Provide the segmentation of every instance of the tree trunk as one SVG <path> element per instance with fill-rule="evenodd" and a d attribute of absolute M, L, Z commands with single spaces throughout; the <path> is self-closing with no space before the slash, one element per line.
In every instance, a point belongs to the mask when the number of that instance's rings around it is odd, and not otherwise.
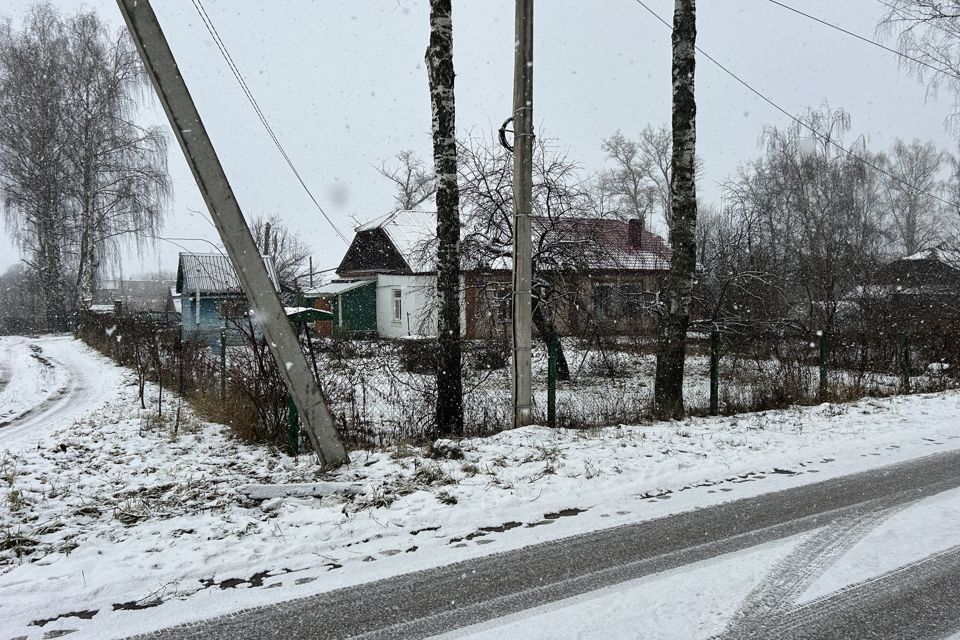
<path fill-rule="evenodd" d="M 455 111 L 451 0 L 430 0 L 430 41 L 425 55 L 432 105 L 433 154 L 437 181 L 436 197 L 438 250 L 437 272 L 439 357 L 437 375 L 437 398 L 435 428 L 439 435 L 463 435 L 463 403 L 460 328 L 460 245 L 459 192 L 457 181 L 457 153 L 455 133 Z"/>
<path fill-rule="evenodd" d="M 696 106 L 694 92 L 695 50 L 696 31 L 695 20 L 695 0 L 676 0 L 672 41 L 673 49 L 673 107 L 672 122 L 673 144 L 671 189 L 672 203 L 670 238 L 672 254 L 670 270 L 659 329 L 654 401 L 654 412 L 660 418 L 676 418 L 684 415 L 683 384 L 686 339 L 696 267 L 696 227 L 697 207 L 695 187 L 695 172 Z"/>
<path fill-rule="evenodd" d="M 53 193 L 57 186 L 51 184 L 45 186 L 46 194 L 38 217 L 40 221 L 37 230 L 37 254 L 36 258 L 44 303 L 46 331 L 64 331 L 67 327 L 66 293 L 64 283 L 63 245 L 64 241 L 59 218 L 59 200 Z"/>
<path fill-rule="evenodd" d="M 559 340 L 555 325 L 552 322 L 548 321 L 539 304 L 535 302 L 533 306 L 532 315 L 533 323 L 536 328 L 549 353 L 550 342 L 555 335 L 558 338 L 557 349 L 557 374 L 558 380 L 565 381 L 570 381 L 570 373 L 568 364 L 566 360 L 562 344 Z"/>
<path fill-rule="evenodd" d="M 95 227 L 93 219 L 93 191 L 91 171 L 85 169 L 83 181 L 80 237 L 79 260 L 75 294 L 75 308 L 78 313 L 86 309 L 86 305 L 92 300 L 96 265 L 94 257 L 95 251 Z"/>

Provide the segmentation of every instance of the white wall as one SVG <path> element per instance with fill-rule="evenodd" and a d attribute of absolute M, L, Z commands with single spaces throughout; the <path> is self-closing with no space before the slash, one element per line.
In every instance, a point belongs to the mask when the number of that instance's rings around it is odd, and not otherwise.
<path fill-rule="evenodd" d="M 378 274 L 377 279 L 377 330 L 380 337 L 389 338 L 399 338 L 411 335 L 436 336 L 437 331 L 436 278 L 431 275 L 394 275 Z M 394 290 L 400 290 L 402 294 L 402 318 L 400 322 L 394 320 L 393 298 Z M 460 306 L 461 326 L 461 336 L 465 334 L 465 309 L 462 296 L 463 282 L 461 277 L 461 302 Z"/>

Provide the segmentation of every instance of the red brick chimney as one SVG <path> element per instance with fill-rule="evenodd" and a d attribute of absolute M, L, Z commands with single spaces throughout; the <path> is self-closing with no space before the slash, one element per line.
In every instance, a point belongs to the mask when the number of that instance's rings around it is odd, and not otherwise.
<path fill-rule="evenodd" d="M 628 239 L 630 246 L 636 249 L 641 249 L 643 234 L 643 224 L 641 220 L 637 219 L 630 219 L 628 222 Z"/>

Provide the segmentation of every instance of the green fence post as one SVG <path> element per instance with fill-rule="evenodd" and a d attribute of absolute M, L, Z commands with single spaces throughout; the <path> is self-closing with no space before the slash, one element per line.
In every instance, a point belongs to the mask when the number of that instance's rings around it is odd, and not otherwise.
<path fill-rule="evenodd" d="M 911 387 L 911 381 L 910 377 L 911 373 L 911 349 L 910 336 L 906 334 L 903 336 L 902 347 L 903 366 L 902 379 L 902 385 L 903 393 L 909 394 Z"/>
<path fill-rule="evenodd" d="M 819 334 L 820 339 L 819 350 L 819 398 L 822 402 L 826 400 L 828 388 L 828 365 L 829 343 L 828 339 L 825 333 L 821 331 Z"/>
<path fill-rule="evenodd" d="M 719 331 L 715 329 L 710 333 L 710 390 L 709 411 L 710 415 L 717 415 L 719 412 L 719 349 L 720 335 Z"/>
<path fill-rule="evenodd" d="M 221 401 L 225 401 L 226 397 L 226 337 L 225 330 L 222 330 L 220 336 L 220 397 Z"/>
<path fill-rule="evenodd" d="M 556 395 L 557 373 L 558 349 L 558 338 L 555 333 L 551 338 L 549 346 L 548 365 L 548 386 L 547 409 L 547 422 L 549 428 L 556 428 Z"/>
<path fill-rule="evenodd" d="M 292 397 L 288 396 L 288 414 L 289 418 L 288 429 L 288 445 L 291 455 L 297 456 L 299 452 L 299 419 L 298 410 L 294 402 Z"/>

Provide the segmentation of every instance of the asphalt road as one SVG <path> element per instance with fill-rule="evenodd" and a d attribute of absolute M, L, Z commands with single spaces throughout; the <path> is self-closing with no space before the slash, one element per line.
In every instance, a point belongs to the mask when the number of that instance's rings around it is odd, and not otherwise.
<path fill-rule="evenodd" d="M 924 497 L 960 486 L 960 452 L 936 455 L 867 472 L 632 525 L 623 526 L 352 587 L 142 636 L 146 638 L 211 640 L 245 638 L 323 639 L 348 638 L 423 638 L 796 534 L 821 529 L 840 539 L 858 526 Z M 960 628 L 960 551 L 956 549 L 794 609 L 762 611 L 762 634 L 756 625 L 731 628 L 722 638 L 759 637 L 798 639 L 940 638 Z M 834 539 L 823 549 L 838 547 Z"/>

